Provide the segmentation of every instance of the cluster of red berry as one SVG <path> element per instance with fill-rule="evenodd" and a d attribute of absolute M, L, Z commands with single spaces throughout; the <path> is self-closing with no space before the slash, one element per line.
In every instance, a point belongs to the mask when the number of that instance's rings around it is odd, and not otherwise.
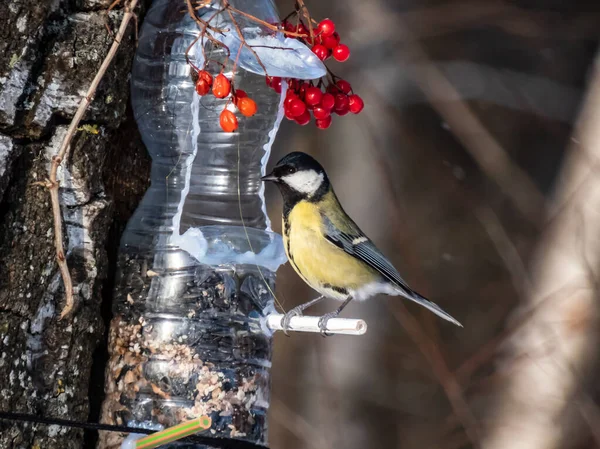
<path fill-rule="evenodd" d="M 318 129 L 326 129 L 331 125 L 333 113 L 342 116 L 348 113 L 358 114 L 363 110 L 364 103 L 360 96 L 353 93 L 351 85 L 345 80 L 339 79 L 333 84 L 329 84 L 326 89 L 322 90 L 323 83 L 319 82 L 316 87 L 313 82 L 302 81 L 295 79 L 289 79 L 284 106 L 284 114 L 287 119 L 292 120 L 301 125 L 307 125 L 311 119 L 311 111 Z M 273 77 L 267 77 L 267 84 L 277 92 L 281 92 L 281 78 Z"/>
<path fill-rule="evenodd" d="M 330 70 L 330 79 L 306 81 L 293 78 L 286 79 L 288 87 L 284 104 L 285 117 L 303 126 L 311 122 L 311 111 L 318 129 L 326 129 L 331 125 L 333 113 L 342 116 L 348 113 L 359 114 L 365 106 L 360 96 L 355 95 L 349 82 L 333 75 Z M 220 115 L 220 127 L 227 132 L 234 132 L 238 127 L 238 118 L 228 107 L 232 103 L 243 116 L 249 117 L 257 113 L 257 105 L 243 90 L 233 88 L 230 80 L 222 73 L 214 77 L 206 70 L 198 70 L 195 83 L 196 91 L 201 97 L 211 93 L 217 98 L 222 99 L 230 97 Z M 315 30 L 309 30 L 298 15 L 298 25 L 293 25 L 286 19 L 281 24 L 284 32 L 299 34 L 298 39 L 311 48 L 320 60 L 324 61 L 331 57 L 340 62 L 346 61 L 350 55 L 350 49 L 345 45 L 340 43 L 340 36 L 335 30 L 335 23 L 328 18 L 319 22 Z M 280 93 L 283 80 L 278 77 L 267 77 L 266 81 L 268 86 Z"/>
<path fill-rule="evenodd" d="M 220 125 L 223 130 L 227 132 L 234 132 L 238 127 L 238 120 L 234 113 L 228 109 L 229 104 L 232 102 L 243 116 L 249 117 L 254 115 L 257 111 L 257 106 L 254 100 L 248 97 L 245 91 L 238 89 L 234 90 L 229 79 L 222 73 L 213 78 L 211 74 L 205 70 L 200 70 L 198 74 L 195 87 L 197 93 L 201 96 L 207 95 L 211 91 L 216 98 L 223 99 L 227 97 L 231 94 L 231 98 L 226 104 L 220 115 Z"/>
<path fill-rule="evenodd" d="M 344 44 L 340 43 L 340 37 L 335 29 L 335 25 L 333 21 L 329 19 L 323 19 L 318 25 L 312 37 L 310 35 L 310 30 L 300 21 L 296 26 L 285 19 L 282 23 L 283 29 L 288 32 L 300 34 L 298 38 L 311 48 L 313 52 L 320 60 L 325 61 L 331 57 L 340 62 L 345 62 L 350 56 L 350 49 Z"/>
<path fill-rule="evenodd" d="M 333 75 L 329 82 L 323 80 L 305 81 L 294 79 L 287 80 L 289 86 L 284 103 L 285 117 L 301 125 L 307 125 L 311 119 L 310 110 L 314 116 L 317 129 L 327 129 L 332 123 L 332 113 L 342 116 L 350 112 L 354 114 L 360 113 L 364 107 L 363 99 L 354 93 L 349 82 Z M 300 34 L 299 40 L 311 47 L 313 52 L 323 61 L 327 60 L 331 56 L 338 61 L 343 62 L 349 58 L 351 52 L 346 45 L 340 43 L 340 36 L 335 30 L 335 23 L 329 19 L 324 19 L 317 26 L 315 32 L 311 37 L 309 29 L 300 21 L 296 26 L 284 19 L 281 26 L 288 32 Z M 267 76 L 266 81 L 268 86 L 280 94 L 282 78 Z"/>

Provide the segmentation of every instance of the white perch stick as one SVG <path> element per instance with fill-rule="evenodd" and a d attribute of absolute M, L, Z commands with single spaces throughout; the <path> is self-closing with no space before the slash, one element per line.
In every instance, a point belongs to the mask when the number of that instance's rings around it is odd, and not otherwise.
<path fill-rule="evenodd" d="M 327 321 L 327 332 L 333 334 L 358 335 L 362 335 L 366 333 L 367 329 L 367 325 L 365 321 L 361 319 L 332 318 Z M 320 317 L 312 316 L 296 316 L 290 319 L 289 331 L 306 332 L 321 332 L 318 323 Z M 272 313 L 267 316 L 267 326 L 272 330 L 282 330 L 281 321 L 284 315 Z"/>

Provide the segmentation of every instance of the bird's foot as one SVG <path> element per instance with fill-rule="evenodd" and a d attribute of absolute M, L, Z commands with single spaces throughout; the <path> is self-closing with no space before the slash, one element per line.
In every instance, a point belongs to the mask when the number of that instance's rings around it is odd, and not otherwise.
<path fill-rule="evenodd" d="M 303 310 L 304 310 L 302 306 L 298 306 L 296 307 L 295 307 L 289 311 L 282 317 L 281 322 L 281 326 L 283 331 L 286 336 L 289 336 L 288 331 L 290 327 L 290 322 L 292 318 L 298 316 L 302 316 L 303 314 Z"/>
<path fill-rule="evenodd" d="M 318 322 L 318 326 L 320 330 L 321 335 L 324 337 L 330 336 L 332 334 L 327 334 L 327 323 L 331 318 L 335 318 L 339 315 L 339 311 L 334 311 L 321 316 Z"/>

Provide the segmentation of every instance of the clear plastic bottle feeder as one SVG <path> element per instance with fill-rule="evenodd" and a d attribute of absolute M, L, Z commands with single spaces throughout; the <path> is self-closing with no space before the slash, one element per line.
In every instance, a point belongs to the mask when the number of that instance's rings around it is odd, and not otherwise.
<path fill-rule="evenodd" d="M 201 32 L 180 0 L 155 0 L 143 23 L 132 75 L 132 101 L 136 120 L 153 162 L 151 185 L 122 237 L 112 319 L 109 335 L 109 352 L 102 417 L 104 423 L 160 429 L 207 414 L 212 420 L 211 435 L 246 439 L 259 444 L 266 444 L 271 337 L 264 325 L 264 316 L 275 308 L 267 283 L 274 289 L 274 271 L 286 260 L 280 236 L 271 232 L 265 206 L 261 178 L 281 119 L 283 98 L 266 86 L 263 68 L 246 47 L 237 59 L 240 39 L 227 13 L 220 13 L 211 24 L 229 32 L 213 35 L 227 45 L 231 52 L 228 62 L 225 50 L 203 38 L 193 45 L 187 56 L 201 69 L 207 57 L 211 73 L 219 73 L 221 63 L 226 65 L 225 74 L 258 103 L 258 114 L 240 121 L 236 133 L 224 133 L 219 126 L 219 115 L 227 101 L 196 94 L 185 52 Z M 248 43 L 254 46 L 270 76 L 315 79 L 325 74 L 325 68 L 310 50 L 296 40 L 285 38 L 235 13 L 235 19 Z M 279 16 L 271 0 L 230 0 L 231 5 L 269 23 L 279 23 Z M 124 435 L 103 433 L 99 448 L 119 448 Z M 206 20 L 223 7 L 217 0 L 197 13 Z M 234 74 L 230 71 L 236 58 L 239 64 Z"/>

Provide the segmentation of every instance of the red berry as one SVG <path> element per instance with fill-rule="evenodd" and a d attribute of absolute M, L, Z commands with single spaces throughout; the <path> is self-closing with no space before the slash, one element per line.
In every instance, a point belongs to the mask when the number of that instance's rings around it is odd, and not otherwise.
<path fill-rule="evenodd" d="M 213 82 L 213 78 L 211 74 L 208 72 L 204 70 L 203 70 L 199 72 L 199 78 L 204 80 L 208 85 L 209 87 L 212 86 Z"/>
<path fill-rule="evenodd" d="M 235 131 L 238 127 L 238 121 L 236 117 L 233 112 L 229 111 L 228 109 L 224 109 L 220 115 L 220 125 L 222 129 L 226 132 L 231 132 Z"/>
<path fill-rule="evenodd" d="M 257 106 L 255 101 L 247 97 L 243 97 L 238 100 L 237 106 L 242 115 L 249 117 L 253 116 L 257 111 Z"/>
<path fill-rule="evenodd" d="M 330 115 L 323 119 L 318 119 L 315 121 L 317 128 L 322 129 L 326 129 L 331 125 L 332 121 L 332 117 Z"/>
<path fill-rule="evenodd" d="M 357 114 L 361 112 L 364 107 L 364 103 L 361 97 L 355 94 L 349 96 L 349 111 L 354 114 Z"/>
<path fill-rule="evenodd" d="M 345 80 L 341 79 L 336 82 L 336 85 L 342 93 L 347 94 L 349 94 L 350 93 L 352 89 L 350 83 Z"/>
<path fill-rule="evenodd" d="M 334 35 L 322 37 L 321 42 L 327 49 L 332 49 L 336 47 L 339 44 L 340 40 L 339 35 L 336 33 L 332 34 Z"/>
<path fill-rule="evenodd" d="M 286 97 L 284 101 L 284 107 L 288 107 L 291 102 L 295 99 L 298 98 L 296 94 L 293 91 L 289 90 L 288 90 L 286 94 Z"/>
<path fill-rule="evenodd" d="M 340 89 L 334 84 L 329 84 L 327 88 L 327 92 L 332 94 L 333 95 L 340 93 Z"/>
<path fill-rule="evenodd" d="M 281 85 L 282 79 L 279 77 L 272 77 L 270 87 L 274 89 L 276 93 L 281 93 Z"/>
<path fill-rule="evenodd" d="M 295 117 L 294 119 L 298 124 L 303 126 L 304 125 L 308 124 L 310 121 L 310 115 L 309 111 L 305 109 L 304 113 L 300 115 Z"/>
<path fill-rule="evenodd" d="M 307 88 L 309 87 L 309 84 L 306 82 L 301 82 L 298 89 L 298 94 L 299 98 L 304 100 Z"/>
<path fill-rule="evenodd" d="M 287 21 L 284 21 L 282 25 L 283 25 L 284 30 L 290 32 L 295 32 L 295 28 L 296 28 L 293 24 Z"/>
<path fill-rule="evenodd" d="M 203 96 L 207 94 L 210 90 L 210 86 L 208 84 L 204 79 L 200 78 L 198 78 L 195 88 L 198 95 Z"/>
<path fill-rule="evenodd" d="M 311 106 L 315 106 L 319 104 L 321 100 L 322 96 L 322 93 L 320 89 L 316 87 L 309 87 L 306 89 L 305 96 L 305 101 L 307 105 Z"/>
<path fill-rule="evenodd" d="M 284 107 L 284 113 L 285 117 L 289 120 L 294 120 L 295 118 L 292 114 L 290 108 L 288 107 Z"/>
<path fill-rule="evenodd" d="M 327 36 L 322 39 L 320 43 L 326 48 L 329 50 L 332 50 L 341 42 L 338 40 L 333 36 Z"/>
<path fill-rule="evenodd" d="M 284 101 L 284 106 L 285 108 L 289 108 L 290 103 L 295 99 L 297 98 L 297 95 L 296 95 L 290 91 L 289 90 Z"/>
<path fill-rule="evenodd" d="M 333 50 L 333 56 L 337 61 L 342 62 L 347 61 L 350 56 L 350 51 L 349 49 L 346 45 L 342 44 L 338 44 Z"/>
<path fill-rule="evenodd" d="M 298 98 L 294 98 L 290 103 L 288 107 L 291 114 L 295 117 L 296 117 L 300 116 L 306 112 L 308 111 L 304 102 Z"/>
<path fill-rule="evenodd" d="M 330 93 L 324 93 L 322 97 L 320 103 L 321 107 L 329 111 L 333 109 L 335 105 L 335 96 Z"/>
<path fill-rule="evenodd" d="M 300 37 L 308 37 L 309 35 L 309 31 L 305 25 L 301 23 L 297 25 L 296 33 L 303 35 Z"/>
<path fill-rule="evenodd" d="M 333 21 L 329 19 L 324 19 L 318 24 L 317 31 L 320 35 L 325 36 L 332 36 L 335 31 L 335 25 Z"/>
<path fill-rule="evenodd" d="M 323 108 L 325 107 L 319 106 L 315 106 L 313 110 L 313 114 L 315 118 L 315 119 L 320 120 L 324 119 L 330 116 L 330 110 Z"/>
<path fill-rule="evenodd" d="M 230 82 L 225 75 L 219 74 L 214 80 L 212 88 L 215 97 L 220 98 L 224 98 L 228 96 L 231 90 L 231 86 Z"/>
<path fill-rule="evenodd" d="M 335 95 L 335 103 L 334 110 L 337 114 L 342 115 L 343 115 L 349 111 L 349 100 L 347 95 L 340 93 Z"/>
<path fill-rule="evenodd" d="M 324 46 L 320 44 L 315 44 L 312 48 L 313 53 L 321 60 L 323 61 L 327 59 L 329 55 L 328 49 Z"/>

